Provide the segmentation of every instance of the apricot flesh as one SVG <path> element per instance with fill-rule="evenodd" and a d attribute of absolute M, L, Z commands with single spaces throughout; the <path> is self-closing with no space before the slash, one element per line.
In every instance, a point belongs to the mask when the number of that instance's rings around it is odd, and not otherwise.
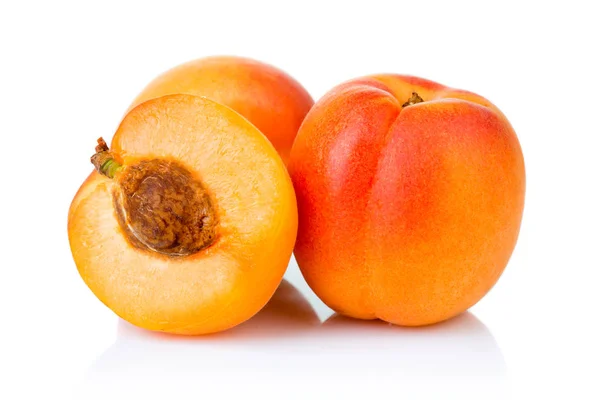
<path fill-rule="evenodd" d="M 481 96 L 415 77 L 396 75 L 377 75 L 356 79 L 337 86 L 316 103 L 303 122 L 292 150 L 288 167 L 295 187 L 299 212 L 299 231 L 294 254 L 305 279 L 318 296 L 331 308 L 344 315 L 364 319 L 380 319 L 399 325 L 415 326 L 435 323 L 462 313 L 481 299 L 496 283 L 509 261 L 519 234 L 525 195 L 525 167 L 519 142 L 511 125 L 498 108 Z"/>
<path fill-rule="evenodd" d="M 204 334 L 228 329 L 249 319 L 267 303 L 280 283 L 292 253 L 297 229 L 297 211 L 293 187 L 285 166 L 272 145 L 258 129 L 231 109 L 208 99 L 179 93 L 152 99 L 132 109 L 125 117 L 113 137 L 109 152 L 121 166 L 112 179 L 94 170 L 81 187 L 70 206 L 68 228 L 71 250 L 80 275 L 95 295 L 119 316 L 133 324 L 146 329 L 182 334 Z M 170 176 L 162 169 L 175 164 L 190 177 Z M 190 179 L 199 182 L 198 197 L 189 191 Z M 133 173 L 143 165 L 147 174 L 139 177 Z M 215 235 L 201 235 L 209 224 Z M 124 192 L 127 199 L 137 199 L 138 203 L 128 203 L 121 200 Z M 178 218 L 180 225 L 170 226 L 170 218 Z M 142 163 L 160 159 L 153 168 Z M 184 178 L 182 187 L 171 181 Z M 120 207 L 126 207 L 125 214 L 120 215 Z M 128 183 L 136 187 L 124 188 Z M 210 201 L 202 200 L 205 194 Z"/>
<path fill-rule="evenodd" d="M 236 111 L 253 123 L 272 143 L 286 163 L 295 137 L 302 121 L 314 102 L 310 95 L 298 82 L 285 72 L 271 65 L 252 59 L 230 56 L 215 56 L 188 61 L 161 74 L 148 84 L 132 103 L 131 108 L 147 100 L 164 95 L 182 93 L 207 97 Z"/>

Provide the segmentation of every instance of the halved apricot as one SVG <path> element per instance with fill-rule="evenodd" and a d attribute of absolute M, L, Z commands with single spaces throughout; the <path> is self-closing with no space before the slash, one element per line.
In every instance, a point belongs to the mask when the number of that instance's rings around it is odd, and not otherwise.
<path fill-rule="evenodd" d="M 97 297 L 120 317 L 142 328 L 181 334 L 201 334 L 225 330 L 250 318 L 265 305 L 280 283 L 292 253 L 297 227 L 297 212 L 294 191 L 284 164 L 273 146 L 259 130 L 232 109 L 208 99 L 184 94 L 159 97 L 140 104 L 126 115 L 114 136 L 110 149 L 101 141 L 92 160 L 96 168 L 82 185 L 70 207 L 68 227 L 71 250 L 81 277 Z"/>

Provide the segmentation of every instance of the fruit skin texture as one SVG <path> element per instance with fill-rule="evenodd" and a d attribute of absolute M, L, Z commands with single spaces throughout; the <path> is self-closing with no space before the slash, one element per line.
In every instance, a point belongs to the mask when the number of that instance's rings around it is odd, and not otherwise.
<path fill-rule="evenodd" d="M 212 245 L 191 255 L 174 257 L 135 247 L 127 238 L 118 219 L 112 198 L 119 178 L 111 179 L 95 171 L 85 181 L 74 198 L 69 211 L 68 230 L 71 251 L 81 277 L 97 297 L 118 315 L 134 325 L 151 330 L 190 335 L 222 331 L 249 319 L 267 303 L 280 283 L 292 253 L 297 230 L 297 208 L 292 184 L 284 164 L 271 143 L 249 122 L 231 109 L 207 99 L 189 95 L 170 95 L 144 102 L 127 114 L 114 135 L 110 150 L 124 167 L 136 164 L 139 160 L 154 159 L 174 160 L 183 165 L 204 184 L 212 200 L 218 220 L 215 240 Z"/>
<path fill-rule="evenodd" d="M 286 73 L 270 65 L 252 59 L 230 56 L 215 56 L 191 61 L 168 70 L 149 83 L 133 102 L 131 108 L 149 99 L 169 94 L 185 93 L 200 96 L 204 96 L 233 109 L 253 123 L 273 144 L 286 163 L 295 137 L 302 121 L 314 102 L 310 95 L 299 83 Z"/>
<path fill-rule="evenodd" d="M 360 78 L 338 85 L 316 103 L 302 124 L 292 151 L 288 168 L 295 186 L 299 213 L 299 231 L 294 253 L 305 279 L 318 296 L 331 308 L 342 314 L 362 319 L 381 319 L 398 325 L 413 326 L 432 324 L 455 316 L 478 302 L 496 283 L 508 262 L 517 240 L 524 206 L 525 184 L 524 160 L 518 139 L 506 117 L 486 99 L 473 93 L 454 89 L 416 77 L 386 74 Z M 425 102 L 402 107 L 414 90 Z"/>

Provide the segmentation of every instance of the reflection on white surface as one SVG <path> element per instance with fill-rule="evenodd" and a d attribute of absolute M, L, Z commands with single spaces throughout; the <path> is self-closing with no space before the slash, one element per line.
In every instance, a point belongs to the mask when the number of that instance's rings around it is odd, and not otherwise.
<path fill-rule="evenodd" d="M 164 398 L 179 395 L 189 398 L 217 399 L 226 398 L 301 399 L 333 399 L 361 396 L 369 398 L 374 388 L 395 398 L 425 399 L 496 399 L 507 398 L 506 370 L 502 353 L 488 329 L 473 314 L 467 313 L 447 322 L 426 328 L 401 328 L 381 322 L 352 320 L 334 313 L 322 323 L 310 304 L 293 285 L 284 281 L 269 304 L 250 321 L 224 333 L 200 337 L 179 337 L 147 332 L 119 320 L 117 341 L 89 367 L 85 382 L 78 388 L 79 398 Z"/>

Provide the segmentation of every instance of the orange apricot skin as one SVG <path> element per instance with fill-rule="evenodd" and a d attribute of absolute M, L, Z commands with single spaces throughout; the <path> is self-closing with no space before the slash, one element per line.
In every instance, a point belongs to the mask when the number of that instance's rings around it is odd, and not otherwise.
<path fill-rule="evenodd" d="M 296 191 L 299 215 L 299 230 L 294 253 L 305 279 L 318 296 L 331 308 L 342 314 L 361 319 L 381 319 L 398 325 L 417 326 L 439 322 L 460 314 L 478 302 L 496 283 L 509 261 L 519 234 L 525 195 L 525 166 L 520 144 L 511 125 L 498 108 L 481 96 L 415 77 L 389 74 L 365 77 L 346 82 L 334 88 L 316 103 L 303 122 L 292 150 L 288 167 Z M 425 102 L 402 107 L 414 90 Z"/>
<path fill-rule="evenodd" d="M 273 144 L 282 158 L 286 163 L 296 134 L 305 116 L 314 103 L 312 97 L 296 80 L 280 69 L 256 60 L 232 56 L 215 56 L 190 61 L 175 67 L 163 73 L 148 84 L 132 103 L 130 109 L 147 100 L 165 95 L 181 93 L 207 97 L 231 108 L 242 115 L 258 128 Z"/>

